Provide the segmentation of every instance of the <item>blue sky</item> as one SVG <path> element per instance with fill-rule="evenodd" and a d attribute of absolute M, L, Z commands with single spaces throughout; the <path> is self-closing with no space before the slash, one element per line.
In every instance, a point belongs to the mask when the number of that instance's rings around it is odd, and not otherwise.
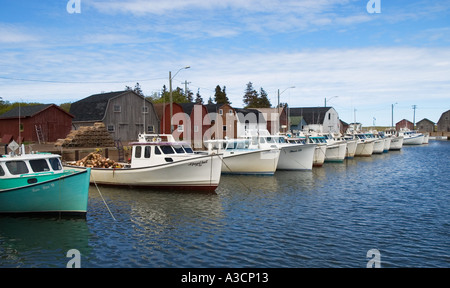
<path fill-rule="evenodd" d="M 368 0 L 261 0 L 208 0 L 161 1 L 127 0 L 122 1 L 92 0 L 79 0 L 81 13 L 68 13 L 67 8 L 68 0 L 33 1 L 29 0 L 0 0 L 0 97 L 11 102 L 17 101 L 51 103 L 73 102 L 97 93 L 122 90 L 126 85 L 133 87 L 138 81 L 146 95 L 161 91 L 163 85 L 168 86 L 169 70 L 174 74 L 181 68 L 188 65 L 190 69 L 178 71 L 172 85 L 184 88 L 183 82 L 188 80 L 190 90 L 200 93 L 205 101 L 213 95 L 216 85 L 226 86 L 227 94 L 234 107 L 243 107 L 242 98 L 248 82 L 252 82 L 255 89 L 264 88 L 273 106 L 277 105 L 277 90 L 281 90 L 281 102 L 288 102 L 291 107 L 323 106 L 326 98 L 328 106 L 336 107 L 341 119 L 347 122 L 359 121 L 365 125 L 391 125 L 391 108 L 394 102 L 394 123 L 404 118 L 412 121 L 414 113 L 412 106 L 416 104 L 415 117 L 416 122 L 424 118 L 437 122 L 441 114 L 450 108 L 450 1 L 409 1 L 379 0 L 380 13 L 369 13 L 367 9 Z"/>

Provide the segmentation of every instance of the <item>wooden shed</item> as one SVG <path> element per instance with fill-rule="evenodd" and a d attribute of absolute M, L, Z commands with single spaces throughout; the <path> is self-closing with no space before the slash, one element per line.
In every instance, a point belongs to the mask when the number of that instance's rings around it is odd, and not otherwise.
<path fill-rule="evenodd" d="M 103 122 L 114 139 L 124 141 L 133 141 L 137 139 L 139 133 L 159 133 L 160 126 L 158 117 L 154 108 L 153 104 L 142 96 L 129 89 L 124 91 L 119 91 L 92 95 L 88 97 L 71 104 L 70 113 L 74 115 L 73 126 L 76 129 L 83 126 L 92 126 L 98 122 Z"/>
<path fill-rule="evenodd" d="M 414 124 L 411 122 L 405 119 L 402 120 L 396 123 L 396 130 L 398 131 L 402 128 L 406 128 L 412 130 L 414 130 Z"/>
<path fill-rule="evenodd" d="M 416 127 L 419 131 L 420 132 L 434 132 L 435 128 L 435 123 L 430 120 L 426 118 L 423 119 L 416 123 Z"/>
<path fill-rule="evenodd" d="M 72 119 L 74 116 L 64 110 L 55 104 L 41 104 L 39 105 L 17 107 L 1 115 L 0 116 L 0 138 L 6 135 L 9 137 L 19 143 L 23 141 L 36 142 L 54 142 L 66 136 L 71 131 Z"/>
<path fill-rule="evenodd" d="M 437 124 L 437 131 L 440 132 L 450 132 L 450 109 L 442 114 Z"/>

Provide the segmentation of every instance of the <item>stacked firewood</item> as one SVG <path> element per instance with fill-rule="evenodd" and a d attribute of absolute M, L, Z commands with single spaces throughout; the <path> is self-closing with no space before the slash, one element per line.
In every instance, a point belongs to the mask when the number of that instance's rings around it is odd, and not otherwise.
<path fill-rule="evenodd" d="M 93 152 L 88 155 L 80 160 L 77 161 L 73 164 L 76 166 L 92 168 L 123 168 L 123 166 L 119 163 L 115 162 L 115 161 L 108 158 L 103 157 L 100 153 Z"/>
<path fill-rule="evenodd" d="M 73 130 L 67 135 L 65 139 L 59 139 L 55 144 L 55 146 L 70 147 L 114 147 L 115 143 L 111 135 L 107 130 L 103 122 L 99 122 L 94 124 L 94 126 L 82 126 L 77 130 Z"/>

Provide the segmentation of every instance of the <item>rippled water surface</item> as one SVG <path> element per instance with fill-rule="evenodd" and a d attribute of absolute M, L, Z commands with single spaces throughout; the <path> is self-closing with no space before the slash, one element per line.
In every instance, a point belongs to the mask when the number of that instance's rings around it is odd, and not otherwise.
<path fill-rule="evenodd" d="M 0 267 L 65 267 L 70 258 L 66 254 L 69 249 L 77 249 L 81 252 L 81 267 L 357 267 L 366 267 L 368 249 L 380 250 L 381 267 L 450 267 L 450 141 L 431 141 L 428 145 L 405 147 L 401 151 L 348 160 L 344 163 L 326 163 L 323 167 L 301 172 L 276 171 L 275 176 L 222 176 L 219 188 L 213 194 L 138 190 L 128 190 L 100 187 L 100 191 L 107 203 L 115 219 L 109 213 L 96 188 L 91 186 L 87 217 L 82 219 L 65 219 L 34 217 L 0 217 Z"/>

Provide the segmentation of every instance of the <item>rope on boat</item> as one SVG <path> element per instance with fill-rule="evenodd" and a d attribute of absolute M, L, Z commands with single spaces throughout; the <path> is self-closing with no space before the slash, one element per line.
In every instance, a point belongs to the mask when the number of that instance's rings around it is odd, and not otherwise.
<path fill-rule="evenodd" d="M 91 176 L 96 187 L 99 194 L 102 199 L 102 200 L 104 203 L 112 218 L 116 221 L 116 219 L 113 215 L 110 209 L 101 193 L 99 188 L 98 187 L 96 182 L 92 174 L 91 175 Z"/>

